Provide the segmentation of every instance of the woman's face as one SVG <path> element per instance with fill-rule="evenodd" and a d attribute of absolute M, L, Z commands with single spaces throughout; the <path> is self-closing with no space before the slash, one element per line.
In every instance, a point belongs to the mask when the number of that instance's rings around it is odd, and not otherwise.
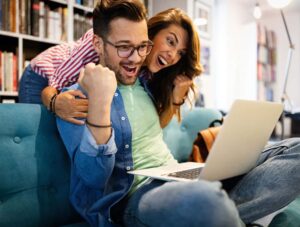
<path fill-rule="evenodd" d="M 155 36 L 153 40 L 154 45 L 150 53 L 146 59 L 146 64 L 149 70 L 153 73 L 157 72 L 162 69 L 170 66 L 176 64 L 180 60 L 182 56 L 186 54 L 188 35 L 186 31 L 180 26 L 176 25 L 171 25 L 166 28 L 159 31 Z"/>

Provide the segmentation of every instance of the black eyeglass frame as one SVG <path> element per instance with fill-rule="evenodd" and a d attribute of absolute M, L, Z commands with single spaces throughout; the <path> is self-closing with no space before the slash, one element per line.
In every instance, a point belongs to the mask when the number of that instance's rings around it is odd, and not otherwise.
<path fill-rule="evenodd" d="M 121 58 L 127 58 L 131 56 L 134 52 L 136 49 L 137 51 L 137 52 L 140 57 L 144 57 L 148 55 L 151 51 L 153 46 L 154 45 L 152 41 L 149 40 L 147 43 L 141 44 L 136 46 L 132 45 L 118 45 L 114 44 L 108 40 L 107 39 L 103 39 L 104 42 L 116 48 L 118 56 Z M 120 48 L 125 46 L 129 46 L 128 47 L 132 48 L 130 52 L 126 56 L 122 56 L 122 54 L 120 54 Z M 147 50 L 145 55 L 141 55 L 140 50 L 141 47 L 143 46 L 145 45 L 147 46 Z"/>

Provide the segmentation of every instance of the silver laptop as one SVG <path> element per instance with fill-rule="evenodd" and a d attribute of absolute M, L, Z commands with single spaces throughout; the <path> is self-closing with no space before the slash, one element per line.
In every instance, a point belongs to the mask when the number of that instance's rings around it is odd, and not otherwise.
<path fill-rule="evenodd" d="M 229 112 L 226 116 L 220 131 L 213 145 L 205 164 L 201 163 L 188 162 L 153 168 L 138 170 L 128 171 L 129 174 L 141 175 L 168 181 L 186 181 L 202 179 L 211 180 L 221 180 L 240 175 L 245 174 L 255 166 L 261 152 L 265 147 L 272 132 L 283 110 L 283 105 L 279 103 L 256 101 L 240 100 L 236 100 L 233 104 Z"/>

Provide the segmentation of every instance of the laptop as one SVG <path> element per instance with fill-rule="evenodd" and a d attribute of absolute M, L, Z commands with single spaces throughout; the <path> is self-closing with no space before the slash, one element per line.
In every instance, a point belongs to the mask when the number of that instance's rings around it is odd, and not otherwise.
<path fill-rule="evenodd" d="M 207 158 L 206 163 L 198 163 L 192 162 L 180 163 L 153 168 L 128 171 L 129 174 L 139 175 L 167 181 L 186 181 L 202 179 L 213 181 L 226 179 L 241 175 L 246 173 L 256 166 L 256 163 L 262 151 L 266 145 L 275 126 L 283 110 L 283 105 L 279 103 L 259 101 L 241 100 L 236 100 L 233 104 L 225 118 L 222 126 Z"/>

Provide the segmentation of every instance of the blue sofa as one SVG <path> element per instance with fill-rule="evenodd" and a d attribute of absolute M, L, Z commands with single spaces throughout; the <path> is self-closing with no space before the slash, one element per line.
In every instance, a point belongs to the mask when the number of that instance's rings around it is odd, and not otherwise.
<path fill-rule="evenodd" d="M 0 227 L 15 227 L 26 226 L 30 227 L 41 226 L 59 226 L 68 225 L 77 226 L 82 220 L 73 209 L 69 202 L 68 196 L 69 192 L 69 176 L 70 163 L 62 141 L 61 141 L 56 128 L 55 117 L 42 106 L 33 104 L 0 104 Z M 180 125 L 174 118 L 164 130 L 164 138 L 175 157 L 180 161 L 186 161 L 190 152 L 192 147 L 192 143 L 200 129 L 206 128 L 211 121 L 222 116 L 215 110 L 195 108 L 191 111 L 185 111 L 183 114 L 183 120 Z M 300 220 L 299 214 L 300 202 L 296 200 L 287 210 L 276 216 L 270 226 L 299 226 Z"/>

